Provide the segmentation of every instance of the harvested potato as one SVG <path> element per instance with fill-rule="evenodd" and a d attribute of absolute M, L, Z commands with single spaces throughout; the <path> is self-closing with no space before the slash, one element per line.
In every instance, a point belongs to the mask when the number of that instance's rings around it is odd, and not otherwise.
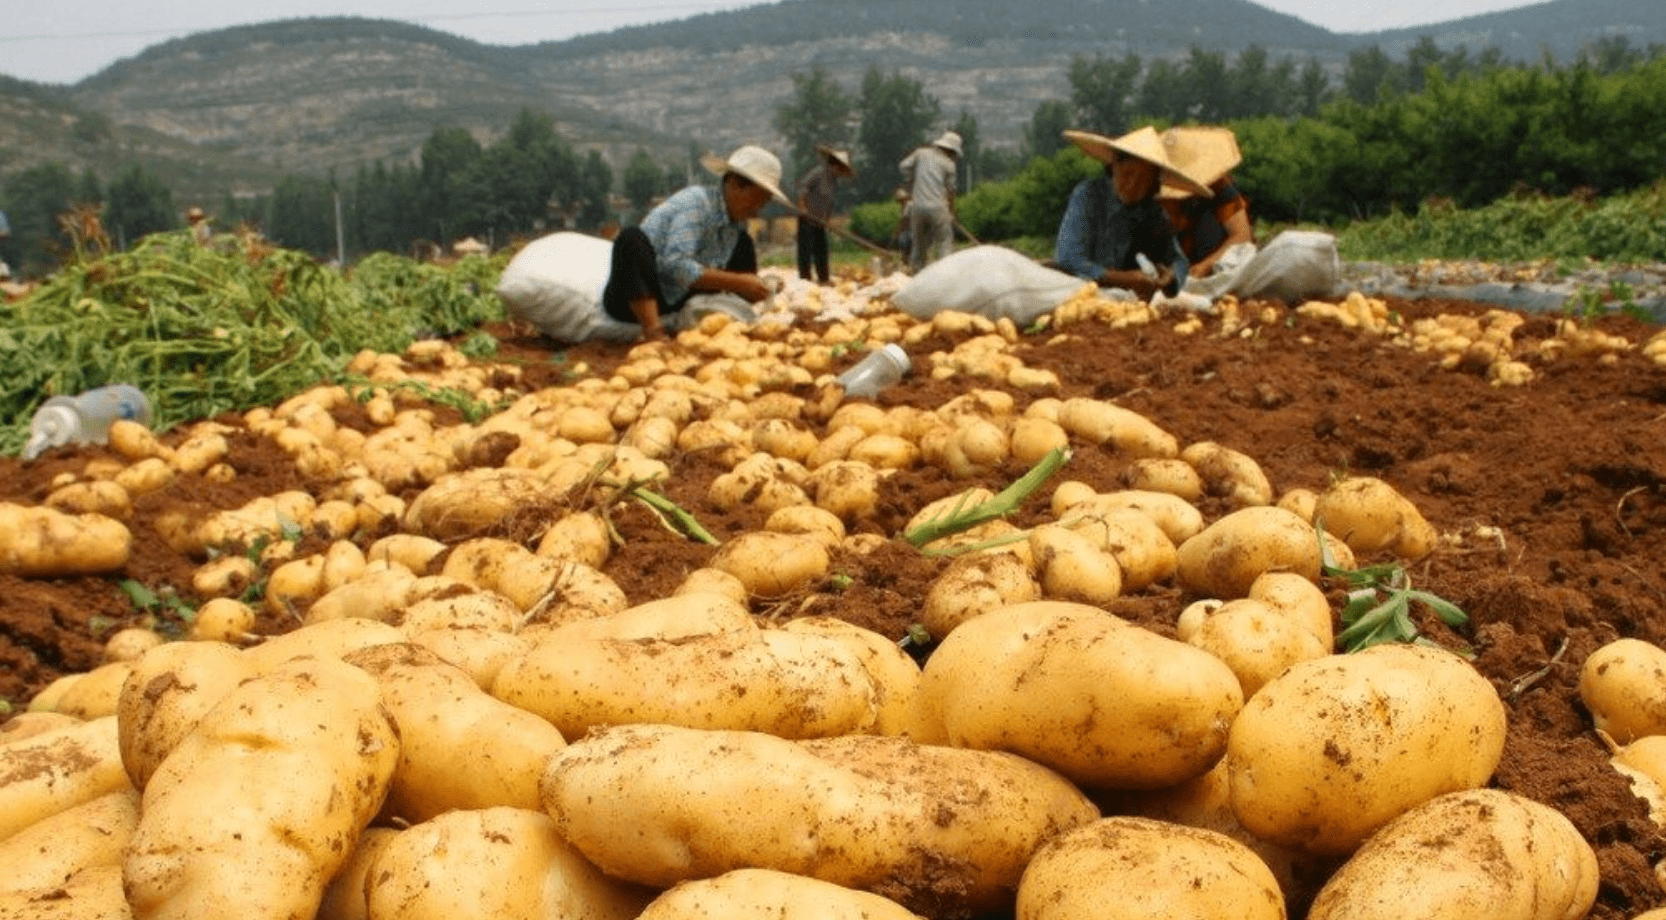
<path fill-rule="evenodd" d="M 1212 441 L 1203 441 L 1188 445 L 1179 456 L 1196 470 L 1206 494 L 1224 496 L 1235 509 L 1273 504 L 1274 490 L 1260 466 L 1251 456 Z"/>
<path fill-rule="evenodd" d="M 1386 551 L 1405 559 L 1420 559 L 1433 551 L 1439 541 L 1439 534 L 1412 502 L 1382 479 L 1356 476 L 1335 483 L 1318 497 L 1312 519 L 1328 533 L 1334 533 L 1358 555 Z"/>
<path fill-rule="evenodd" d="M 164 640 L 162 636 L 153 630 L 141 627 L 130 627 L 116 631 L 104 644 L 104 662 L 132 662 L 149 650 L 163 644 Z"/>
<path fill-rule="evenodd" d="M 1275 877 L 1252 849 L 1222 833 L 1144 818 L 1116 816 L 1104 818 L 1046 841 L 1024 871 L 1017 897 L 1017 915 L 1028 920 L 1143 920 L 1154 917 L 1236 918 L 1240 920 L 1282 920 L 1286 916 L 1284 899 Z"/>
<path fill-rule="evenodd" d="M 1060 522 L 1064 526 L 1085 537 L 1114 559 L 1121 574 L 1121 590 L 1126 593 L 1139 591 L 1151 585 L 1168 581 L 1175 572 L 1177 564 L 1177 548 L 1161 527 L 1149 516 L 1132 508 L 1115 508 L 1082 513 L 1072 513 Z"/>
<path fill-rule="evenodd" d="M 726 541 L 708 563 L 711 567 L 727 572 L 740 580 L 752 597 L 777 598 L 803 589 L 827 575 L 830 559 L 826 546 L 818 539 L 802 534 L 748 531 Z"/>
<path fill-rule="evenodd" d="M 106 574 L 120 571 L 127 563 L 131 554 L 132 534 L 119 520 L 100 514 L 73 514 L 42 506 L 26 506 L 0 501 L 0 574 L 37 578 Z"/>
<path fill-rule="evenodd" d="M 132 498 L 125 488 L 111 480 L 95 480 L 86 482 L 76 482 L 54 490 L 45 499 L 44 505 L 67 514 L 81 514 L 94 513 L 119 520 L 126 520 L 132 513 Z"/>
<path fill-rule="evenodd" d="M 1186 641 L 1218 657 L 1229 666 L 1237 677 L 1246 699 L 1250 698 L 1266 683 L 1282 674 L 1295 663 L 1324 657 L 1331 652 L 1305 625 L 1262 602 L 1247 597 L 1226 602 L 1209 614 Z"/>
<path fill-rule="evenodd" d="M 559 835 L 555 822 L 543 812 L 505 807 L 478 810 L 452 811 L 408 828 L 381 845 L 367 869 L 366 917 L 370 920 L 462 920 L 476 917 L 497 920 L 548 920 L 553 917 L 576 920 L 634 920 L 654 893 L 602 874 Z"/>
<path fill-rule="evenodd" d="M 488 689 L 506 662 L 527 652 L 534 645 L 530 638 L 519 635 L 475 628 L 453 629 L 424 630 L 410 635 L 410 641 L 434 652 L 442 659 L 466 672 L 482 690 Z"/>
<path fill-rule="evenodd" d="M 967 917 L 1010 907 L 1024 866 L 1044 839 L 1096 819 L 1099 811 L 1071 783 L 1037 764 L 1007 754 L 914 744 L 904 739 L 859 735 L 795 742 L 760 733 L 711 731 L 647 724 L 610 728 L 578 740 L 550 758 L 542 785 L 545 807 L 567 839 L 608 875 L 659 888 L 744 868 L 773 869 L 883 895 L 911 910 L 941 917 Z"/>
<path fill-rule="evenodd" d="M 917 915 L 886 898 L 801 875 L 766 869 L 738 869 L 710 879 L 699 879 L 679 884 L 653 900 L 636 920 L 707 920 L 714 917 L 732 920 L 922 920 Z"/>
<path fill-rule="evenodd" d="M 942 639 L 967 620 L 1002 606 L 1041 599 L 1041 589 L 1027 563 L 1009 551 L 967 555 L 956 558 L 929 588 L 920 612 L 920 621 L 934 639 Z"/>
<path fill-rule="evenodd" d="M 1096 493 L 1090 487 L 1066 489 L 1062 487 L 1054 493 L 1052 508 L 1057 518 L 1106 514 L 1125 509 L 1139 511 L 1158 524 L 1170 541 L 1177 547 L 1204 529 L 1204 520 L 1201 512 L 1186 500 L 1170 493 L 1130 489 L 1107 493 Z"/>
<path fill-rule="evenodd" d="M 81 723 L 83 720 L 63 713 L 41 710 L 28 710 L 21 712 L 16 712 L 0 725 L 0 745 L 4 745 L 60 728 Z"/>
<path fill-rule="evenodd" d="M 33 890 L 50 890 L 62 885 L 84 870 L 102 866 L 120 867 L 123 852 L 138 822 L 139 793 L 129 788 L 115 791 L 43 818 L 0 841 L 0 864 L 8 867 L 0 883 L 0 895 Z M 1 908 L 0 916 L 8 916 Z"/>
<path fill-rule="evenodd" d="M 259 567 L 254 560 L 245 555 L 228 555 L 217 557 L 198 567 L 192 578 L 193 587 L 199 595 L 207 598 L 238 597 L 244 594 L 260 575 Z"/>
<path fill-rule="evenodd" d="M 163 760 L 232 689 L 256 674 L 256 664 L 230 644 L 200 641 L 171 643 L 151 651 L 137 661 L 121 687 L 118 708 L 121 760 L 134 787 L 142 790 Z"/>
<path fill-rule="evenodd" d="M 546 558 L 569 559 L 599 569 L 605 564 L 613 549 L 611 529 L 605 519 L 594 511 L 568 513 L 558 519 L 547 528 L 539 540 L 535 554 Z"/>
<path fill-rule="evenodd" d="M 1104 401 L 1083 397 L 1073 397 L 1063 401 L 1057 420 L 1058 424 L 1071 434 L 1094 444 L 1110 444 L 1129 458 L 1170 458 L 1178 456 L 1179 451 L 1177 439 L 1149 419 L 1132 410 Z"/>
<path fill-rule="evenodd" d="M 1447 793 L 1412 808 L 1373 834 L 1323 886 L 1307 914 L 1309 920 L 1401 920 L 1412 916 L 1429 920 L 1579 920 L 1595 903 L 1599 881 L 1596 854 L 1568 818 L 1555 809 L 1504 790 L 1476 789 Z"/>
<path fill-rule="evenodd" d="M 1015 753 L 1046 766 L 1085 786 L 1124 789 L 1153 788 L 1177 783 L 1206 772 L 1226 748 L 1227 732 L 1244 701 L 1236 678 L 1224 663 L 1206 652 L 1130 624 L 1088 605 L 1043 601 L 998 608 L 963 624 L 941 642 L 924 666 L 922 692 L 928 717 L 940 725 L 950 745 Z"/>
<path fill-rule="evenodd" d="M 110 794 L 132 788 L 122 765 L 116 717 L 112 715 L 67 725 L 0 746 L 0 842 L 45 818 Z"/>
<path fill-rule="evenodd" d="M 1194 594 L 1227 600 L 1245 597 L 1254 581 L 1267 572 L 1292 572 L 1317 582 L 1321 566 L 1319 539 L 1315 529 L 1294 514 L 1274 506 L 1256 506 L 1230 512 L 1178 546 L 1176 576 L 1181 585 Z"/>
<path fill-rule="evenodd" d="M 214 597 L 199 607 L 191 626 L 190 637 L 198 641 L 240 644 L 256 641 L 260 638 L 252 632 L 258 622 L 258 613 L 245 602 L 227 597 Z"/>
<path fill-rule="evenodd" d="M 1128 489 L 1159 492 L 1174 495 L 1188 502 L 1194 503 L 1204 495 L 1204 483 L 1202 478 L 1192 464 L 1181 458 L 1141 458 L 1130 464 L 1123 474 L 1121 483 Z"/>
<path fill-rule="evenodd" d="M 398 736 L 381 703 L 376 681 L 363 671 L 332 659 L 306 659 L 291 663 L 233 689 L 165 759 L 145 789 L 139 823 L 122 865 L 125 885 L 135 916 L 216 917 L 244 916 L 307 917 L 315 915 L 329 881 L 343 865 L 386 794 L 399 753 Z"/>
<path fill-rule="evenodd" d="M 448 543 L 483 536 L 554 491 L 543 475 L 535 471 L 511 467 L 487 467 L 446 474 L 419 494 L 405 510 L 404 530 Z"/>
<path fill-rule="evenodd" d="M 1666 686 L 1660 678 L 1666 670 L 1666 650 L 1640 639 L 1622 638 L 1604 644 L 1589 655 L 1581 667 L 1578 688 L 1580 698 L 1592 715 L 1594 727 L 1624 745 L 1646 736 L 1666 735 Z"/>
<path fill-rule="evenodd" d="M 1465 660 L 1441 648 L 1383 643 L 1356 653 L 1300 662 L 1261 688 L 1246 704 L 1231 728 L 1228 749 L 1233 810 L 1243 825 L 1257 836 L 1319 854 L 1346 854 L 1395 817 L 1438 795 L 1485 785 L 1502 757 L 1505 733 L 1505 708 L 1489 681 Z"/>

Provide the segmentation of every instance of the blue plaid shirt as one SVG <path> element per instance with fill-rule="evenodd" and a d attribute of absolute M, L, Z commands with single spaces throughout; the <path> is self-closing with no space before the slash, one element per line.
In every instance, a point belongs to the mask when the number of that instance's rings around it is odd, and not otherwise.
<path fill-rule="evenodd" d="M 1099 176 L 1079 183 L 1073 190 L 1057 236 L 1054 260 L 1062 270 L 1083 279 L 1097 281 L 1107 269 L 1128 270 L 1137 268 L 1135 252 L 1144 252 L 1154 264 L 1171 266 L 1175 276 L 1165 293 L 1172 296 L 1185 282 L 1190 267 L 1174 236 L 1166 215 L 1155 199 L 1132 205 L 1124 205 L 1117 196 L 1108 176 Z"/>
<path fill-rule="evenodd" d="M 693 285 L 707 268 L 721 268 L 728 264 L 745 222 L 729 220 L 721 185 L 715 186 L 690 186 L 674 194 L 648 214 L 639 225 L 654 247 L 663 297 L 668 307 L 681 303 L 690 293 Z"/>

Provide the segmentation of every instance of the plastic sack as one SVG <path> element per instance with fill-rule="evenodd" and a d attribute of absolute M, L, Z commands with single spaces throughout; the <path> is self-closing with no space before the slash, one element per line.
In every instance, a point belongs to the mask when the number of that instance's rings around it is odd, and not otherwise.
<path fill-rule="evenodd" d="M 926 266 L 892 295 L 892 304 L 916 318 L 925 319 L 948 309 L 997 319 L 1007 317 L 1022 328 L 1040 316 L 1050 312 L 1091 282 L 1042 265 L 1014 250 L 995 245 L 980 245 L 959 250 Z"/>
<path fill-rule="evenodd" d="M 559 232 L 539 238 L 523 247 L 505 267 L 496 289 L 510 317 L 529 322 L 544 335 L 559 342 L 576 343 L 595 338 L 610 338 L 603 326 L 619 325 L 606 323 L 599 304 L 610 273 L 612 243 L 608 240 L 573 232 Z"/>
<path fill-rule="evenodd" d="M 1238 244 L 1228 250 L 1216 264 L 1216 271 L 1208 277 L 1189 279 L 1184 289 L 1185 293 L 1202 295 L 1213 299 L 1229 293 L 1242 299 L 1261 298 L 1293 302 L 1332 295 L 1340 280 L 1341 268 L 1335 237 L 1325 232 L 1290 230 L 1279 234 L 1257 251 L 1253 244 Z"/>

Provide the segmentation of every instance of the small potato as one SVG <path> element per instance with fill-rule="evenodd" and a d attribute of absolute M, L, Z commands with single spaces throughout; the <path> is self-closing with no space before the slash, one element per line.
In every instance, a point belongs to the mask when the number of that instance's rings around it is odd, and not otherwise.
<path fill-rule="evenodd" d="M 1202 482 L 1206 493 L 1226 497 L 1234 508 L 1241 508 L 1273 504 L 1274 491 L 1264 472 L 1255 460 L 1244 453 L 1211 441 L 1204 441 L 1189 445 L 1180 453 L 1180 458 L 1193 466 Z"/>
<path fill-rule="evenodd" d="M 928 589 L 920 614 L 920 621 L 934 639 L 942 639 L 967 620 L 1002 606 L 1041 599 L 1041 587 L 1032 574 L 1029 565 L 1011 552 L 995 552 L 957 557 Z"/>
<path fill-rule="evenodd" d="M 57 711 L 84 719 L 92 719 L 115 714 L 123 682 L 135 667 L 131 661 L 114 661 L 102 665 L 82 675 L 64 690 L 55 704 Z"/>
<path fill-rule="evenodd" d="M 877 469 L 867 464 L 841 459 L 814 466 L 806 481 L 806 487 L 816 506 L 832 513 L 847 523 L 871 515 L 878 505 L 881 476 Z"/>
<path fill-rule="evenodd" d="M 1237 677 L 1246 699 L 1250 698 L 1264 685 L 1284 672 L 1296 662 L 1321 658 L 1331 652 L 1304 625 L 1261 601 L 1245 598 L 1228 601 L 1212 612 L 1186 641 L 1216 656 L 1226 663 Z"/>
<path fill-rule="evenodd" d="M 819 540 L 830 549 L 840 543 L 846 535 L 846 529 L 842 520 L 833 512 L 811 505 L 799 505 L 779 509 L 771 513 L 765 523 L 765 530 L 773 532 L 805 535 Z"/>
<path fill-rule="evenodd" d="M 1591 713 L 1594 726 L 1623 746 L 1646 736 L 1666 735 L 1666 685 L 1659 676 L 1666 671 L 1666 650 L 1640 639 L 1622 638 L 1607 643 L 1591 653 L 1581 667 L 1578 688 L 1580 699 Z"/>
<path fill-rule="evenodd" d="M 260 639 L 252 632 L 258 621 L 258 613 L 246 603 L 227 597 L 216 597 L 200 606 L 192 623 L 190 637 L 195 640 L 235 644 L 239 645 Z"/>
<path fill-rule="evenodd" d="M 1040 417 L 1024 416 L 1013 421 L 1010 439 L 1013 459 L 1032 467 L 1054 450 L 1069 449 L 1069 435 L 1057 422 Z"/>
<path fill-rule="evenodd" d="M 1053 508 L 1055 515 L 1062 519 L 1072 516 L 1089 516 L 1127 509 L 1139 511 L 1153 520 L 1176 547 L 1203 530 L 1205 525 L 1202 513 L 1186 500 L 1169 493 L 1130 489 L 1107 493 L 1096 493 L 1090 488 L 1060 488 L 1054 495 Z"/>
<path fill-rule="evenodd" d="M 1121 591 L 1129 593 L 1139 591 L 1151 585 L 1167 581 L 1174 575 L 1177 564 L 1177 548 L 1160 526 L 1150 516 L 1131 508 L 1122 508 L 1070 515 L 1060 524 L 1086 537 L 1115 560 L 1121 572 Z"/>
<path fill-rule="evenodd" d="M 79 514 L 94 513 L 121 520 L 129 518 L 132 511 L 132 498 L 124 487 L 111 480 L 98 480 L 74 483 L 55 490 L 47 496 L 44 505 L 68 514 Z"/>
<path fill-rule="evenodd" d="M 1181 458 L 1142 458 L 1132 462 L 1122 476 L 1122 483 L 1126 488 L 1171 494 L 1194 504 L 1204 493 L 1204 481 L 1192 464 Z"/>
<path fill-rule="evenodd" d="M 1292 572 L 1317 582 L 1321 561 L 1318 535 L 1313 528 L 1292 513 L 1272 506 L 1257 506 L 1234 511 L 1215 521 L 1195 536 L 1178 545 L 1177 578 L 1182 586 L 1196 595 L 1226 599 L 1245 598 L 1253 582 L 1267 571 Z"/>
<path fill-rule="evenodd" d="M 140 460 L 124 468 L 115 475 L 114 481 L 125 489 L 130 496 L 135 498 L 165 489 L 175 482 L 176 474 L 164 459 L 152 457 Z"/>
<path fill-rule="evenodd" d="M 131 627 L 117 631 L 107 640 L 104 647 L 104 659 L 105 663 L 118 662 L 132 662 L 151 649 L 163 644 L 164 640 L 162 636 L 153 630 L 140 627 Z"/>
<path fill-rule="evenodd" d="M 1437 546 L 1439 534 L 1414 505 L 1385 481 L 1372 477 L 1350 477 L 1332 486 L 1318 497 L 1312 519 L 1329 533 L 1334 533 L 1356 553 L 1365 554 L 1387 551 L 1400 558 L 1419 559 L 1429 554 Z"/>
<path fill-rule="evenodd" d="M 1399 920 L 1414 917 L 1430 920 L 1579 920 L 1595 905 L 1600 873 L 1595 852 L 1565 815 L 1550 807 L 1502 789 L 1476 789 L 1443 794 L 1411 809 L 1373 834 L 1323 886 L 1306 916 L 1311 920 Z"/>
<path fill-rule="evenodd" d="M 886 898 L 801 875 L 765 869 L 742 868 L 708 879 L 699 879 L 679 884 L 652 901 L 636 920 L 690 920 L 768 918 L 776 920 L 922 920 L 917 915 Z"/>
<path fill-rule="evenodd" d="M 724 543 L 708 563 L 712 567 L 732 574 L 744 584 L 751 596 L 763 598 L 781 597 L 803 589 L 826 576 L 831 563 L 827 549 L 821 541 L 812 536 L 751 530 Z"/>
<path fill-rule="evenodd" d="M 401 533 L 385 536 L 372 543 L 366 553 L 367 564 L 378 561 L 386 561 L 399 565 L 420 576 L 428 573 L 428 565 L 447 547 L 438 540 L 414 534 Z"/>
<path fill-rule="evenodd" d="M 1274 875 L 1252 849 L 1222 833 L 1145 818 L 1110 816 L 1050 839 L 1039 849 L 1025 871 L 1017 896 L 1017 916 L 1030 920 L 1143 920 L 1154 917 L 1234 918 L 1238 920 L 1285 920 L 1284 898 Z"/>
<path fill-rule="evenodd" d="M 197 568 L 192 578 L 193 587 L 199 595 L 208 598 L 234 598 L 243 595 L 259 576 L 259 568 L 255 561 L 244 555 L 225 555 L 213 559 Z"/>
<path fill-rule="evenodd" d="M 545 558 L 570 559 L 600 570 L 613 551 L 613 537 L 610 527 L 600 514 L 586 511 L 567 514 L 553 522 L 539 539 L 536 554 Z"/>

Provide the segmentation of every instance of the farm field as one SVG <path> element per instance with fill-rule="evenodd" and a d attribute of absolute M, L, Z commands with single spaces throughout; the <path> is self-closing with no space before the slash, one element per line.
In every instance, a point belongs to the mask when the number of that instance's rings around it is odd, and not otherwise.
<path fill-rule="evenodd" d="M 1009 393 L 1018 412 L 1040 397 L 1090 397 L 1136 411 L 1186 445 L 1211 440 L 1257 460 L 1276 492 L 1324 488 L 1346 475 L 1381 477 L 1410 499 L 1442 536 L 1435 551 L 1406 565 L 1411 584 L 1460 606 L 1470 622 L 1451 628 L 1420 607 L 1412 615 L 1425 637 L 1468 655 L 1504 701 L 1508 727 L 1503 757 L 1490 785 L 1551 806 L 1569 819 L 1597 854 L 1601 880 L 1592 920 L 1623 920 L 1666 903 L 1655 867 L 1666 855 L 1666 837 L 1610 758 L 1577 691 L 1581 665 L 1599 647 L 1623 636 L 1666 645 L 1666 371 L 1641 349 L 1661 328 L 1621 314 L 1572 321 L 1585 335 L 1568 340 L 1559 314 L 1520 315 L 1510 343 L 1527 379 L 1495 384 L 1483 360 L 1442 364 L 1441 355 L 1406 341 L 1417 319 L 1496 316 L 1489 305 L 1463 301 L 1387 299 L 1392 329 L 1370 329 L 1276 304 L 1250 304 L 1233 317 L 1170 314 L 1123 327 L 1092 319 L 1018 336 L 1009 350 L 1028 366 L 1055 373 L 1058 385 L 1032 389 L 963 374 L 939 378 L 930 372 L 932 354 L 948 354 L 974 334 L 935 331 L 907 344 L 916 372 L 874 399 L 878 407 L 935 409 L 974 388 Z M 241 507 L 254 498 L 292 490 L 323 491 L 280 445 L 227 414 L 229 481 L 184 472 L 171 486 L 135 499 L 127 523 L 134 536 L 131 558 L 118 574 L 47 578 L 0 574 L 0 697 L 20 708 L 54 681 L 101 665 L 104 640 L 126 625 L 184 629 L 178 608 L 198 605 L 192 578 L 203 561 L 173 547 L 163 521 Z M 830 615 L 899 640 L 917 623 L 922 602 L 950 560 L 922 553 L 899 537 L 906 523 L 927 504 L 977 485 L 997 492 L 1026 473 L 1029 465 L 1010 460 L 966 478 L 920 463 L 885 478 L 873 509 L 847 524 L 849 532 L 877 535 L 869 552 L 834 550 L 826 579 L 751 607 L 764 620 Z M 689 573 L 710 563 L 717 547 L 689 539 L 633 501 L 612 506 L 615 547 L 601 568 L 635 605 L 671 595 Z M 499 351 L 473 361 L 506 369 L 495 375 L 524 393 L 608 374 L 628 361 L 627 349 L 598 345 L 558 349 L 520 326 L 493 323 Z M 716 450 L 670 452 L 661 491 L 720 541 L 763 528 L 766 512 L 756 502 L 727 507 L 712 500 L 711 483 L 730 469 Z M 117 456 L 109 447 L 58 449 L 33 462 L 0 458 L 0 501 L 37 506 L 61 483 Z M 1132 460 L 1112 447 L 1076 439 L 1065 466 L 1008 519 L 1020 528 L 1051 521 L 1050 496 L 1060 482 L 1081 481 L 1102 492 L 1119 490 Z M 1133 591 L 1103 605 L 1109 612 L 1167 637 L 1194 596 L 1170 579 Z M 263 611 L 256 634 L 292 631 L 305 611 Z M 375 430 L 362 405 L 333 409 L 336 425 Z M 512 518 L 495 535 L 530 541 L 538 522 Z M 1232 511 L 1227 496 L 1205 496 L 1197 504 L 1207 520 Z M 1300 918 L 1322 875 L 1292 897 L 1289 916 Z M 463 424 L 458 408 L 434 404 L 436 424 Z M 1329 578 L 1322 584 L 1336 612 L 1344 601 L 1345 585 Z M 143 610 L 122 583 L 141 586 L 160 599 Z M 503 461 L 507 448 L 474 454 L 475 467 Z M 322 539 L 302 536 L 296 554 L 322 549 Z M 841 369 L 861 355 L 839 353 Z"/>

